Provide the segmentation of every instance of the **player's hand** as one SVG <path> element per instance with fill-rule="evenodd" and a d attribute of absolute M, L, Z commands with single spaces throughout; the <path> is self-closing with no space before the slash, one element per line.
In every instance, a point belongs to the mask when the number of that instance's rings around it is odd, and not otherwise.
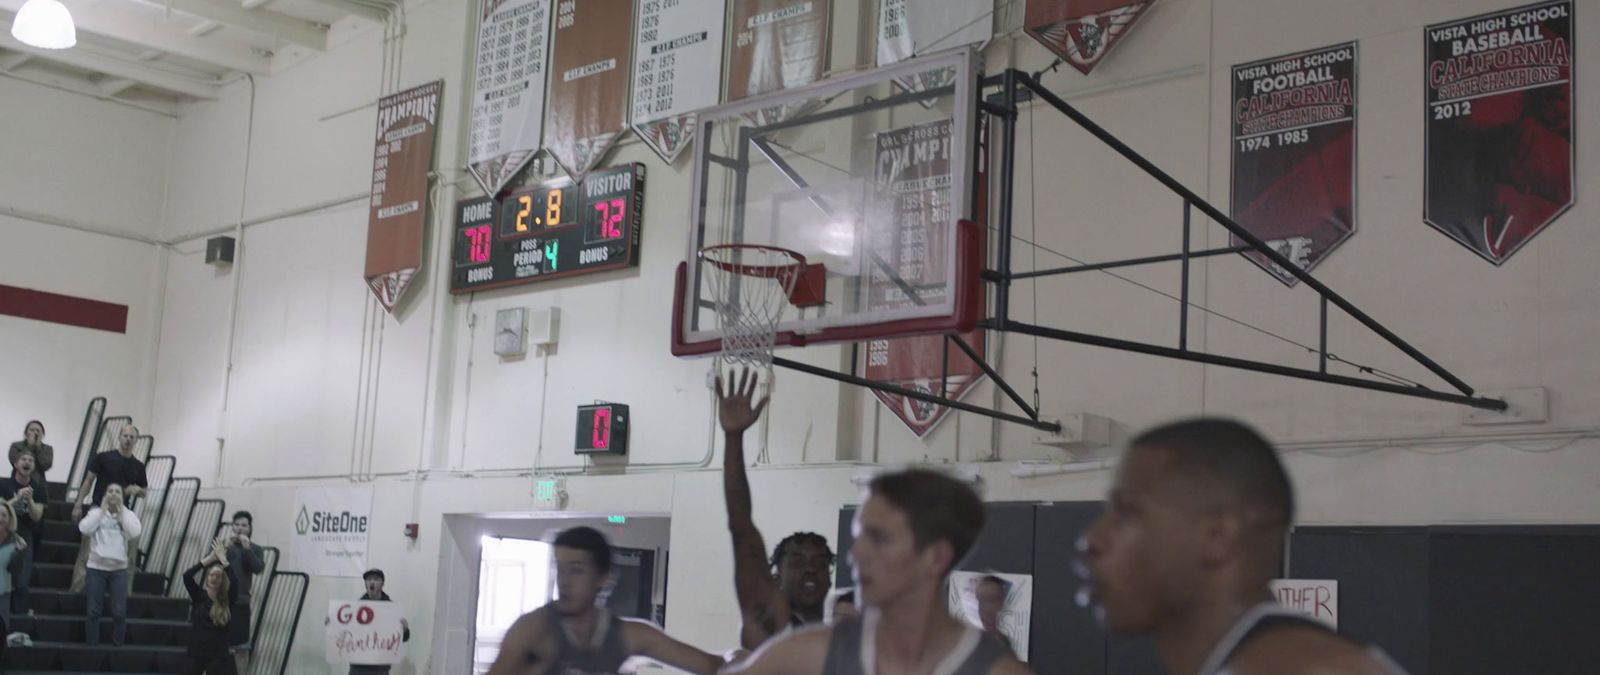
<path fill-rule="evenodd" d="M 722 428 L 728 433 L 740 433 L 752 426 L 759 417 L 770 399 L 764 396 L 752 406 L 752 397 L 758 385 L 756 371 L 746 368 L 739 372 L 737 382 L 731 387 L 726 386 L 721 375 L 717 379 L 717 387 L 719 402 L 719 417 Z"/>

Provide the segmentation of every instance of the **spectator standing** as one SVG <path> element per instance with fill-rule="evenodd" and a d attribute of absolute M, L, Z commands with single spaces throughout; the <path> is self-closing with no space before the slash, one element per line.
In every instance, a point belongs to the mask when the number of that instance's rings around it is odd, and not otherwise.
<path fill-rule="evenodd" d="M 138 437 L 138 429 L 130 423 L 120 431 L 117 449 L 96 454 L 90 459 L 85 476 L 73 501 L 72 518 L 75 522 L 83 517 L 82 501 L 91 494 L 90 504 L 101 503 L 109 485 L 116 484 L 122 488 L 123 506 L 131 507 L 134 499 L 143 495 L 148 485 L 144 463 L 133 456 Z M 70 588 L 74 593 L 85 589 L 86 565 L 90 545 L 85 539 L 80 547 Z M 125 557 L 131 567 L 137 564 L 137 540 L 130 536 L 125 543 L 129 550 Z M 127 590 L 131 593 L 133 574 L 127 574 Z"/>
<path fill-rule="evenodd" d="M 79 530 L 89 541 L 86 577 L 87 598 L 86 643 L 91 646 L 98 645 L 102 612 L 108 593 L 113 624 L 112 644 L 120 647 L 125 643 L 130 567 L 127 542 L 142 534 L 142 525 L 133 510 L 125 505 L 122 485 L 109 483 L 100 506 L 91 510 L 78 524 Z"/>
<path fill-rule="evenodd" d="M 12 577 L 11 583 L 0 586 L 0 594 L 10 593 L 9 610 L 18 613 L 26 611 L 37 544 L 44 517 L 45 505 L 49 499 L 48 484 L 38 475 L 33 447 L 24 447 L 19 450 L 13 448 L 11 459 L 13 469 L 9 477 L 0 479 L 0 498 L 13 509 L 15 516 L 10 525 L 27 544 L 16 556 L 20 568 Z"/>

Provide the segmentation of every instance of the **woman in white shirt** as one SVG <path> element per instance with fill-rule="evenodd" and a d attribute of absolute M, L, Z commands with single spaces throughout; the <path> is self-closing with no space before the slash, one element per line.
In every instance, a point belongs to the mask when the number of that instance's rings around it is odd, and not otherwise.
<path fill-rule="evenodd" d="M 107 593 L 110 594 L 113 623 L 112 644 L 122 646 L 125 640 L 130 567 L 127 542 L 142 533 L 142 524 L 134 511 L 124 506 L 122 485 L 110 484 L 105 492 L 101 505 L 91 510 L 79 523 L 80 532 L 85 536 L 90 547 L 87 563 L 87 601 L 86 644 L 98 645 L 102 610 Z"/>

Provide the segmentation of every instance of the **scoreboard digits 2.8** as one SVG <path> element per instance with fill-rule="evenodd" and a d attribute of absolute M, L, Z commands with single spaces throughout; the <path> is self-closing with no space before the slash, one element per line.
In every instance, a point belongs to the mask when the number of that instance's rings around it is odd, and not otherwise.
<path fill-rule="evenodd" d="M 458 202 L 458 216 L 453 247 L 454 270 L 451 279 L 452 294 L 636 266 L 643 206 L 644 165 L 636 163 L 589 174 L 581 184 L 563 183 L 515 189 L 502 200 L 480 198 Z"/>

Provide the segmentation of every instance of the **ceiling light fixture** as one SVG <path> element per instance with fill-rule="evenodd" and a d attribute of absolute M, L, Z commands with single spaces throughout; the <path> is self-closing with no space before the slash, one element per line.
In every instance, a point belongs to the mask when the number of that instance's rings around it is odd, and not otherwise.
<path fill-rule="evenodd" d="M 46 49 L 65 49 L 76 45 L 76 29 L 71 15 L 65 6 L 58 0 L 28 0 L 17 12 L 11 30 L 12 36 L 30 46 Z"/>

